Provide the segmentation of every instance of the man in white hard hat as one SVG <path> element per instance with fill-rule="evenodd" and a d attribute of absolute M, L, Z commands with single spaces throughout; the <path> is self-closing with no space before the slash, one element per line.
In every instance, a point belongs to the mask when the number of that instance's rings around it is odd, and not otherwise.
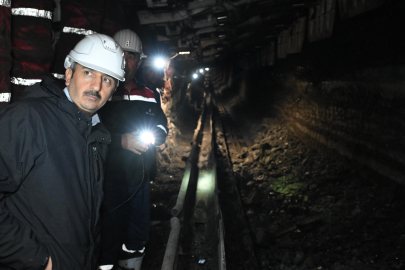
<path fill-rule="evenodd" d="M 100 245 L 100 220 L 99 211 L 103 194 L 103 164 L 110 139 L 110 134 L 100 122 L 96 112 L 110 99 L 118 84 L 118 80 L 124 81 L 124 64 L 123 51 L 111 37 L 99 34 L 93 34 L 83 38 L 68 55 L 65 60 L 66 76 L 65 88 L 49 77 L 44 77 L 41 82 L 26 88 L 20 101 L 11 104 L 0 111 L 0 269 L 60 269 L 93 270 L 97 268 L 97 258 Z"/>
<path fill-rule="evenodd" d="M 115 33 L 114 38 L 121 46 L 125 52 L 126 68 L 125 81 L 117 90 L 108 104 L 100 110 L 100 118 L 112 134 L 112 141 L 107 158 L 106 177 L 104 189 L 105 196 L 102 211 L 102 227 L 101 234 L 102 244 L 99 269 L 112 269 L 115 264 L 116 269 L 140 269 L 146 245 L 150 236 L 150 186 L 149 175 L 151 166 L 155 159 L 156 152 L 155 145 L 163 144 L 167 135 L 167 120 L 152 91 L 137 81 L 134 76 L 143 59 L 147 56 L 143 54 L 141 41 L 135 32 L 125 29 Z"/>

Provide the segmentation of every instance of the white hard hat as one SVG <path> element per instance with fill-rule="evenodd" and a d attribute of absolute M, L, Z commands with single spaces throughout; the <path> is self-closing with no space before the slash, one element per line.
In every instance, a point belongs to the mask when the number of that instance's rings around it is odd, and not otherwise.
<path fill-rule="evenodd" d="M 80 41 L 77 44 L 73 50 L 71 50 L 64 63 L 64 68 L 69 68 L 73 62 L 76 62 L 83 66 L 102 72 L 121 81 L 125 81 L 125 70 L 124 72 L 125 64 L 124 53 L 120 46 L 116 43 L 114 39 L 106 35 L 100 34 L 92 34 L 86 36 Z"/>
<path fill-rule="evenodd" d="M 139 37 L 136 33 L 129 29 L 125 29 L 118 31 L 113 37 L 118 43 L 124 51 L 134 52 L 139 53 L 141 59 L 147 57 L 147 56 L 143 54 L 142 45 L 142 43 Z"/>

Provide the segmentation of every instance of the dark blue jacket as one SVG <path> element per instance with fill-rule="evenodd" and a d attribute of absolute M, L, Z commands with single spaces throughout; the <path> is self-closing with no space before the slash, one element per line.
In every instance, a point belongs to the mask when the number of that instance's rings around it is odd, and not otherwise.
<path fill-rule="evenodd" d="M 92 127 L 91 118 L 81 111 L 67 99 L 61 86 L 53 79 L 45 77 L 42 81 L 26 89 L 21 100 L 7 106 L 0 111 L 0 269 L 42 269 L 47 262 L 49 255 L 52 259 L 52 270 L 74 269 L 79 270 L 96 268 L 100 232 L 99 211 L 103 195 L 102 186 L 104 161 L 110 136 L 107 130 L 100 124 Z"/>

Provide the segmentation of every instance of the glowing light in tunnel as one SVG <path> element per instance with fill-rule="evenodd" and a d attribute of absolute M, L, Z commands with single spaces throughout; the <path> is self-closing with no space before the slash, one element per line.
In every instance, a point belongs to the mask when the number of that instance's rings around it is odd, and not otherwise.
<path fill-rule="evenodd" d="M 147 131 L 140 133 L 140 138 L 143 143 L 146 144 L 154 144 L 155 142 L 155 138 L 152 132 Z"/>
<path fill-rule="evenodd" d="M 165 65 L 165 60 L 161 58 L 157 58 L 156 60 L 155 58 L 155 66 L 160 69 L 164 67 Z"/>
<path fill-rule="evenodd" d="M 215 185 L 215 183 L 211 174 L 209 173 L 203 173 L 198 179 L 198 181 L 197 190 L 201 192 L 202 191 L 211 191 L 214 189 Z"/>

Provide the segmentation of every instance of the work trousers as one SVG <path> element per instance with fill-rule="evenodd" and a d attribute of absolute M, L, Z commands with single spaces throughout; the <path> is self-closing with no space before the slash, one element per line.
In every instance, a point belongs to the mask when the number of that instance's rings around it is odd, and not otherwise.
<path fill-rule="evenodd" d="M 117 259 L 124 243 L 128 250 L 140 250 L 144 248 L 149 241 L 150 237 L 150 213 L 151 209 L 150 196 L 150 182 L 148 176 L 141 186 L 122 186 L 105 183 L 104 192 L 104 198 L 102 212 L 101 241 L 101 246 L 100 265 L 116 264 Z M 139 187 L 139 189 L 134 197 L 125 203 L 136 191 Z M 118 209 L 114 209 L 123 203 Z"/>

